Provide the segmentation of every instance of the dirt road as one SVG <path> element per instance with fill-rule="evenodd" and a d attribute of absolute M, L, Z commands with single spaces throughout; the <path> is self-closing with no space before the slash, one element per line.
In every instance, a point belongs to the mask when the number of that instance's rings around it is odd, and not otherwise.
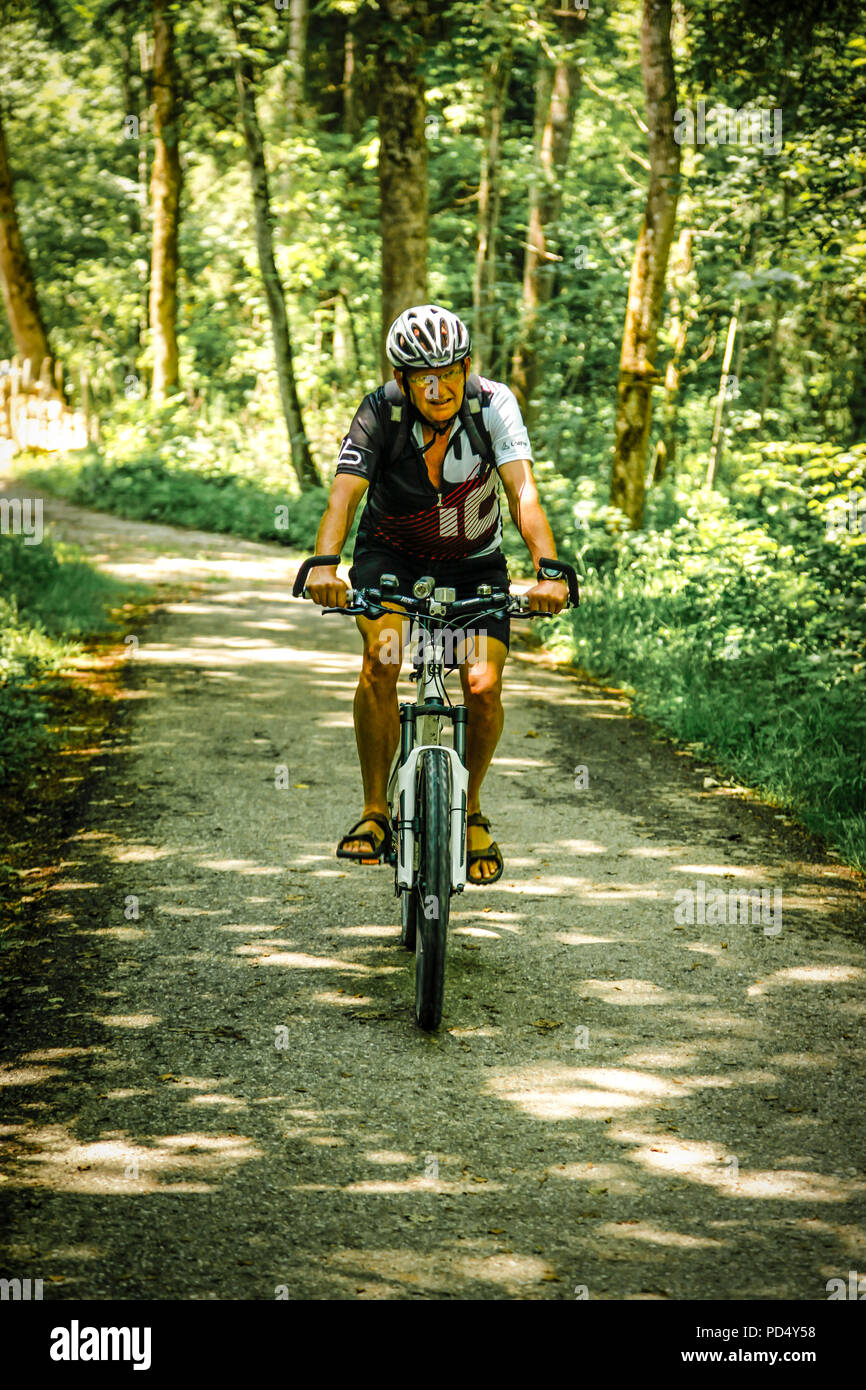
<path fill-rule="evenodd" d="M 4 1023 L 1 1276 L 41 1278 L 51 1299 L 651 1299 L 826 1300 L 828 1280 L 866 1270 L 864 1116 L 864 903 L 862 883 L 772 810 L 709 778 L 710 768 L 656 740 L 619 695 L 582 682 L 526 649 L 507 666 L 506 729 L 482 799 L 507 863 L 503 880 L 454 900 L 443 1028 L 435 1038 L 419 1034 L 412 1022 L 412 958 L 400 947 L 390 871 L 341 864 L 333 847 L 362 809 L 351 719 L 358 641 L 353 624 L 289 597 L 295 563 L 280 549 L 86 514 L 46 499 L 45 521 L 119 575 L 199 587 L 131 637 L 125 692 L 83 794 L 29 946 L 41 964 Z M 731 922 L 712 890 L 765 890 L 762 921 Z"/>

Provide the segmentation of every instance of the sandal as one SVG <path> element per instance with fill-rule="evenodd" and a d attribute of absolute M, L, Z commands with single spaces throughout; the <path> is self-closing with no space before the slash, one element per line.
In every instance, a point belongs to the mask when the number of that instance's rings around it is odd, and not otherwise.
<path fill-rule="evenodd" d="M 484 849 L 471 851 L 467 847 L 467 882 L 477 886 L 484 886 L 494 883 L 502 876 L 504 865 L 502 856 L 497 844 L 494 842 Z M 472 877 L 469 872 L 471 866 L 480 860 L 492 860 L 497 866 L 497 871 L 492 875 L 480 878 Z M 474 812 L 467 817 L 467 826 L 480 826 L 489 832 L 490 828 L 489 820 L 480 812 Z"/>
<path fill-rule="evenodd" d="M 362 817 L 339 842 L 336 852 L 336 856 L 367 864 L 377 864 L 389 857 L 391 846 L 391 824 L 388 818 L 378 813 L 371 813 Z M 382 838 L 375 842 L 373 833 L 368 831 L 357 834 L 358 828 L 366 822 L 373 822 L 383 830 Z M 345 851 L 342 845 L 353 840 L 369 841 L 370 851 Z"/>

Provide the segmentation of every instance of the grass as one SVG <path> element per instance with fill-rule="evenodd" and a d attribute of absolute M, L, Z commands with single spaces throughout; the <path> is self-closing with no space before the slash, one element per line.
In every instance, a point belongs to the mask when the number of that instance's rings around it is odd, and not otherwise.
<path fill-rule="evenodd" d="M 811 829 L 827 838 L 850 865 L 866 868 L 866 535 L 826 525 L 827 515 L 838 503 L 840 488 L 826 486 L 826 470 L 809 479 L 800 467 L 797 489 L 786 478 L 766 485 L 760 504 L 727 500 L 714 494 L 696 496 L 688 514 L 663 530 L 621 537 L 616 562 L 590 572 L 581 607 L 544 624 L 547 642 L 587 672 L 628 686 L 637 710 L 678 741 L 698 745 L 737 778 L 793 812 Z M 842 462 L 848 489 L 866 460 L 866 449 Z M 779 493 L 786 489 L 787 505 L 777 505 Z"/>
<path fill-rule="evenodd" d="M 45 541 L 29 546 L 21 536 L 0 536 L 0 786 L 31 770 L 43 749 L 57 738 L 47 733 L 45 692 L 81 656 L 81 641 L 115 632 L 110 613 L 131 591 L 105 576 L 81 559 L 73 548 Z"/>

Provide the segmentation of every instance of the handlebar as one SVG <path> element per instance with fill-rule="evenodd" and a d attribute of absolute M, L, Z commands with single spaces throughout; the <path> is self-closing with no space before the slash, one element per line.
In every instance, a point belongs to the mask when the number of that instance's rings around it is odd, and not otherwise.
<path fill-rule="evenodd" d="M 295 580 L 293 587 L 293 596 L 297 598 L 304 596 L 305 583 L 308 573 L 313 568 L 322 565 L 338 565 L 341 557 L 336 555 L 310 557 L 302 563 Z"/>
<path fill-rule="evenodd" d="M 504 590 L 498 590 L 486 596 L 479 596 L 438 604 L 442 611 L 436 612 L 437 601 L 432 596 L 421 599 L 378 588 L 347 590 L 347 605 L 323 608 L 323 613 L 361 614 L 376 618 L 391 610 L 385 604 L 398 604 L 410 616 L 424 615 L 444 623 L 446 619 L 462 615 L 502 612 L 514 617 L 544 616 L 529 609 L 527 596 L 513 595 Z M 580 601 L 577 577 L 573 568 L 562 561 L 542 558 L 538 567 L 558 572 L 565 580 L 568 586 L 570 606 L 577 607 Z M 305 581 L 311 569 L 319 566 L 339 564 L 340 555 L 316 555 L 305 560 L 300 567 L 293 586 L 293 596 L 300 597 L 305 593 Z"/>
<path fill-rule="evenodd" d="M 339 613 L 347 615 L 365 615 L 373 619 L 391 611 L 406 617 L 421 616 L 446 626 L 459 617 L 489 615 L 499 612 L 514 617 L 533 617 L 541 615 L 530 610 L 525 596 L 512 595 L 505 591 L 494 591 L 491 595 L 439 604 L 431 598 L 419 599 L 389 590 L 385 592 L 375 588 L 347 590 L 347 605 L 335 607 L 323 607 L 322 613 Z M 441 614 L 433 611 L 438 606 L 442 608 Z"/>
<path fill-rule="evenodd" d="M 580 602 L 579 587 L 575 570 L 567 564 L 558 560 L 541 558 L 539 562 L 539 569 L 548 569 L 556 571 L 566 580 L 569 593 L 569 602 L 572 607 L 578 607 Z"/>

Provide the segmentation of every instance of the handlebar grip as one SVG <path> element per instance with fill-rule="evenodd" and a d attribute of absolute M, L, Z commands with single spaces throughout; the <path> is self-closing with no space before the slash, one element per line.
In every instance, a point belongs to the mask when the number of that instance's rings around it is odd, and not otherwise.
<path fill-rule="evenodd" d="M 311 569 L 320 565 L 338 565 L 340 561 L 340 555 L 316 555 L 309 558 L 302 563 L 295 580 L 292 591 L 295 598 L 303 597 L 307 575 Z"/>
<path fill-rule="evenodd" d="M 579 606 L 580 601 L 578 581 L 575 569 L 564 562 L 554 559 L 539 558 L 539 568 L 547 568 L 558 571 L 567 582 L 570 604 L 575 607 Z"/>

